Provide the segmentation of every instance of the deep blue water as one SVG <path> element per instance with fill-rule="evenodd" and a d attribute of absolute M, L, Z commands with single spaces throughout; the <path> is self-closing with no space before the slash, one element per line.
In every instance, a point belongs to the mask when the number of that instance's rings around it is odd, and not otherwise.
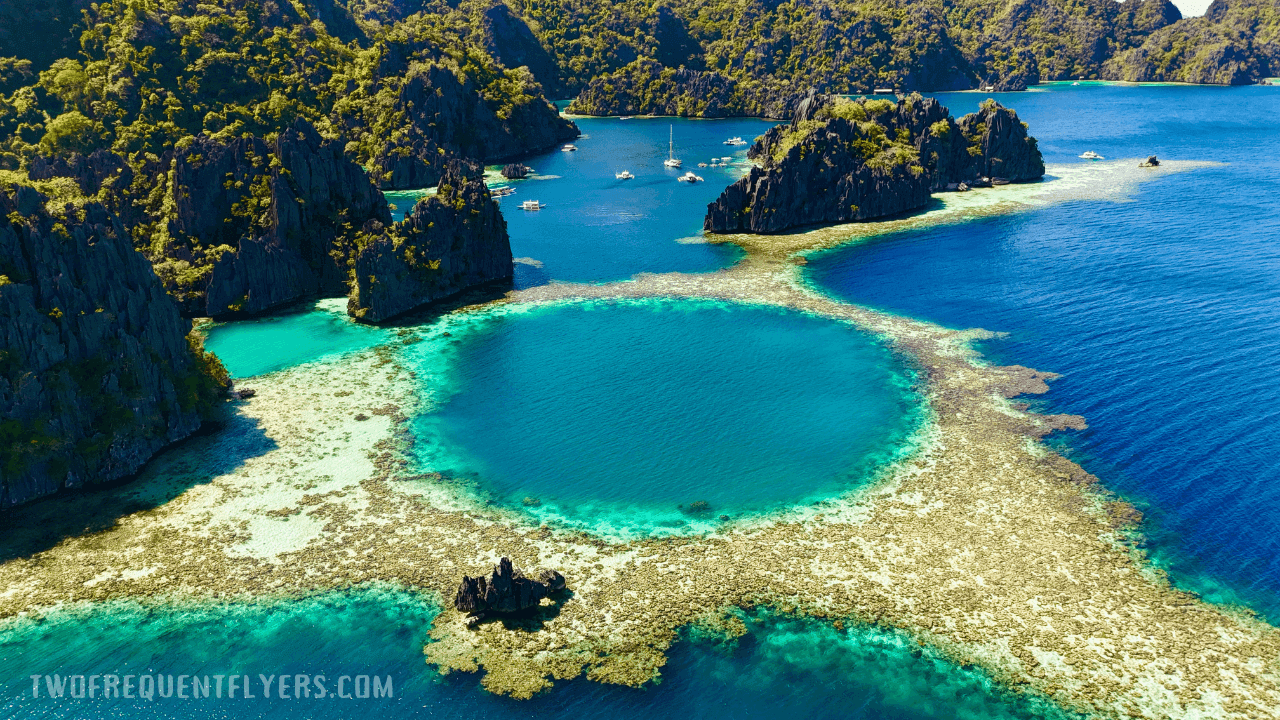
<path fill-rule="evenodd" d="M 447 354 L 435 342 L 418 345 L 409 364 L 440 405 L 415 423 L 424 460 L 430 469 L 456 475 L 475 474 L 477 485 L 499 501 L 519 508 L 527 497 L 541 501 L 541 514 L 556 511 L 593 526 L 617 515 L 615 523 L 682 524 L 690 503 L 708 502 L 711 510 L 691 513 L 695 519 L 762 509 L 838 493 L 865 478 L 877 463 L 899 452 L 915 424 L 917 398 L 910 390 L 913 377 L 883 345 L 850 326 L 789 311 L 706 302 L 641 301 L 581 303 L 499 315 L 451 329 Z M 423 372 L 445 357 L 443 370 Z"/>
<path fill-rule="evenodd" d="M 1273 620 L 1280 620 L 1280 462 L 1275 438 L 1280 431 L 1280 185 L 1280 92 L 1273 88 L 1125 87 L 1089 86 L 1003 96 L 1037 136 L 1048 162 L 1084 162 L 1074 157 L 1089 148 L 1109 158 L 1158 156 L 1169 159 L 1222 161 L 1228 165 L 1172 175 L 1140 186 L 1129 202 L 1071 202 L 1014 215 L 887 236 L 812 258 L 807 268 L 812 281 L 840 298 L 947 325 L 1009 332 L 1008 338 L 984 344 L 991 359 L 1063 374 L 1042 402 L 1050 410 L 1084 415 L 1091 429 L 1067 437 L 1068 449 L 1107 486 L 1140 503 L 1148 518 L 1152 549 L 1180 585 L 1218 601 L 1246 602 Z M 972 110 L 985 95 L 940 95 L 956 115 Z"/>
<path fill-rule="evenodd" d="M 742 254 L 735 246 L 698 243 L 706 206 L 743 173 L 746 146 L 725 146 L 723 140 L 737 135 L 750 142 L 773 124 L 753 119 L 699 120 L 656 118 L 576 118 L 584 137 L 575 141 L 577 152 L 552 151 L 525 161 L 536 173 L 529 179 L 510 182 L 517 194 L 499 200 L 508 224 L 514 256 L 533 260 L 541 265 L 517 264 L 516 286 L 525 287 L 553 280 L 592 282 L 624 280 L 640 272 L 706 272 L 733 264 Z M 674 128 L 676 155 L 685 162 L 681 170 L 666 169 L 661 162 L 667 157 L 669 128 Z M 727 156 L 734 159 L 727 168 L 699 168 L 696 163 Z M 519 207 L 523 200 L 536 200 L 547 206 L 539 211 L 523 211 Z M 693 171 L 706 181 L 694 184 L 676 181 L 686 171 Z M 617 180 L 615 174 L 625 169 L 637 176 L 631 180 Z"/>

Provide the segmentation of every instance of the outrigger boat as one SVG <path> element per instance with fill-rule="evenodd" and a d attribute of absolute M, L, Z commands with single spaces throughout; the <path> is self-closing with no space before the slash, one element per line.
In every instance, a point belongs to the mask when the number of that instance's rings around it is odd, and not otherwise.
<path fill-rule="evenodd" d="M 702 177 L 698 176 L 691 171 L 687 171 L 686 174 L 679 177 L 678 181 L 684 182 L 695 183 L 703 181 Z"/>
<path fill-rule="evenodd" d="M 729 139 L 725 140 L 723 144 L 728 145 L 735 146 L 749 144 L 739 136 L 736 136 Z"/>
<path fill-rule="evenodd" d="M 620 172 L 615 174 L 615 177 L 620 180 L 626 180 L 633 179 L 635 176 L 627 170 L 624 170 Z"/>
<path fill-rule="evenodd" d="M 522 210 L 539 210 L 546 206 L 545 205 L 535 200 L 527 200 L 522 202 L 520 206 Z"/>
<path fill-rule="evenodd" d="M 575 145 L 571 144 L 565 144 L 560 150 L 564 152 L 569 152 L 576 151 L 579 149 Z"/>

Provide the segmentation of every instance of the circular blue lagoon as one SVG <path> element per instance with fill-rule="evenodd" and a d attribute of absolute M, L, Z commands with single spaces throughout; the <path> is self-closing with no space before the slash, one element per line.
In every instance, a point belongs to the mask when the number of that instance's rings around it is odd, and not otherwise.
<path fill-rule="evenodd" d="M 904 452 L 920 413 L 911 372 L 880 342 L 848 325 L 795 312 L 708 302 L 655 300 L 527 306 L 446 319 L 436 341 L 409 349 L 431 408 L 415 420 L 418 456 L 425 469 L 470 485 L 497 502 L 598 529 L 675 526 L 745 512 L 757 512 L 841 493 Z"/>

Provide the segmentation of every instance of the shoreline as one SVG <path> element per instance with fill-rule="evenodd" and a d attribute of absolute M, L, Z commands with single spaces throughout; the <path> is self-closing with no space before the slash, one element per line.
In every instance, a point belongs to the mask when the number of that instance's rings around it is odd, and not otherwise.
<path fill-rule="evenodd" d="M 600 286 L 560 283 L 530 288 L 460 312 L 589 298 L 697 298 L 789 308 L 844 322 L 884 338 L 922 369 L 929 438 L 885 478 L 862 491 L 818 503 L 807 513 L 727 526 L 706 535 L 638 539 L 614 544 L 590 533 L 547 528 L 472 501 L 435 482 L 407 482 L 403 425 L 419 398 L 394 344 L 256 378 L 257 397 L 239 404 L 242 435 L 202 438 L 180 456 L 163 458 L 120 498 L 119 518 L 98 533 L 71 533 L 36 554 L 3 556 L 0 619 L 80 600 L 185 597 L 199 600 L 324 591 L 381 581 L 447 594 L 459 579 L 508 554 L 518 566 L 559 568 L 575 594 L 535 633 L 491 623 L 466 631 L 457 612 L 447 607 L 432 625 L 426 659 L 442 672 L 484 670 L 486 689 L 522 698 L 579 674 L 600 682 L 639 686 L 657 677 L 681 628 L 734 607 L 764 606 L 785 614 L 899 630 L 958 663 L 978 665 L 1004 686 L 1050 698 L 1064 708 L 1114 717 L 1280 717 L 1280 629 L 1179 591 L 1127 541 L 1137 532 L 1131 507 L 1097 486 L 1097 479 L 1039 442 L 1047 432 L 1083 426 L 1083 418 L 1032 414 L 1010 398 L 1046 392 L 1055 375 L 1026 368 L 987 366 L 970 343 L 991 333 L 956 330 L 833 301 L 803 284 L 794 258 L 890 232 L 1065 200 L 1123 200 L 1133 182 L 1207 164 L 1170 162 L 1155 173 L 1125 170 L 1126 161 L 1092 165 L 1048 183 L 971 192 L 934 212 L 900 220 L 816 230 L 801 235 L 719 238 L 741 244 L 747 255 L 735 267 L 709 273 L 648 275 Z M 24 527 L 41 532 L 40 515 L 68 504 L 49 503 Z M 149 509 L 126 513 L 128 498 L 156 503 Z"/>

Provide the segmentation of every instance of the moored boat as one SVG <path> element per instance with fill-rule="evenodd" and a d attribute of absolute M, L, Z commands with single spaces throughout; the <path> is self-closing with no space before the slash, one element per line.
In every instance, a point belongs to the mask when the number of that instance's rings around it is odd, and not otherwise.
<path fill-rule="evenodd" d="M 678 168 L 682 166 L 682 161 L 674 157 L 673 142 L 673 126 L 669 126 L 669 157 L 664 162 L 664 166 L 672 168 Z"/>

